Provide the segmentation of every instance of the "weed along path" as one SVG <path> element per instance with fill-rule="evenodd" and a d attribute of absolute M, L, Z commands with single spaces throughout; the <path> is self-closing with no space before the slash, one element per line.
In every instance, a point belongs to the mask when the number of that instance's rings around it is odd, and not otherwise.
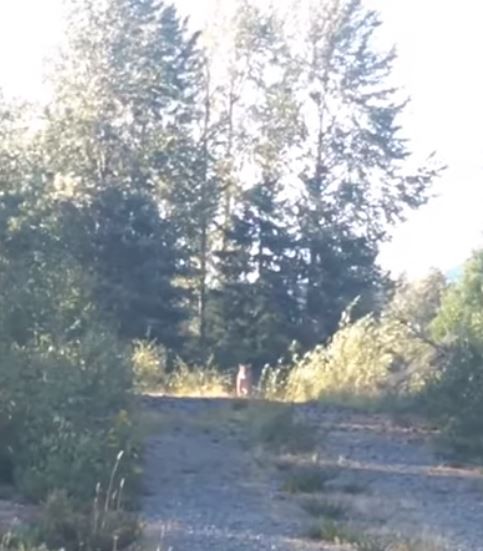
<path fill-rule="evenodd" d="M 362 551 L 483 551 L 483 478 L 477 470 L 441 467 L 427 444 L 427 435 L 419 429 L 399 426 L 385 417 L 311 405 L 288 407 L 264 402 L 252 403 L 226 399 L 189 399 L 145 396 L 143 400 L 145 407 L 145 421 L 150 434 L 146 447 L 143 513 L 145 524 L 145 549 L 167 551 L 357 550 Z"/>

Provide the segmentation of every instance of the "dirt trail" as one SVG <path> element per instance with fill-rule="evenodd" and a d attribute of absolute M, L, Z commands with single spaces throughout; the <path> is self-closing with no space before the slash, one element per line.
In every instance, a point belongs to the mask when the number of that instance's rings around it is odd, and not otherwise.
<path fill-rule="evenodd" d="M 275 497 L 276 491 L 257 466 L 239 428 L 223 423 L 216 425 L 216 417 L 231 406 L 227 400 L 152 398 L 148 402 L 150 410 L 162 413 L 170 420 L 157 436 L 152 437 L 147 450 L 145 470 L 146 474 L 145 484 L 148 494 L 144 500 L 144 516 L 147 523 L 146 534 L 154 549 L 160 544 L 162 551 L 235 551 L 313 549 L 310 545 L 293 541 L 293 536 L 299 534 L 302 515 L 296 506 L 288 506 L 291 511 L 287 518 Z"/>
<path fill-rule="evenodd" d="M 180 399 L 160 397 L 145 397 L 145 404 L 156 425 L 156 415 L 161 421 L 147 445 L 145 472 L 145 494 L 143 512 L 146 525 L 147 549 L 182 551 L 242 551 L 336 549 L 343 548 L 306 541 L 303 535 L 309 519 L 300 506 L 300 496 L 287 496 L 280 491 L 282 473 L 257 459 L 248 443 L 242 427 L 230 422 L 216 422 L 234 406 L 231 400 Z M 425 432 L 399 426 L 383 416 L 359 414 L 310 405 L 297 407 L 297 413 L 320 432 L 319 464 L 322 469 L 335 466 L 338 474 L 326 490 L 330 498 L 345 504 L 352 520 L 361 530 L 379 533 L 400 533 L 412 536 L 424 534 L 446 541 L 436 548 L 454 551 L 483 551 L 483 478 L 477 470 L 455 469 L 441 466 L 429 448 Z"/>

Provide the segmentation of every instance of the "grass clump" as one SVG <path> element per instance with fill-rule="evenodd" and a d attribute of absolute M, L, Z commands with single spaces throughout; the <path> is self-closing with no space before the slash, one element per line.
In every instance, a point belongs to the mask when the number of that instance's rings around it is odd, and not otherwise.
<path fill-rule="evenodd" d="M 432 537 L 421 537 L 423 538 L 411 539 L 397 538 L 393 541 L 388 543 L 384 551 L 446 551 L 447 547 L 443 543 Z"/>
<path fill-rule="evenodd" d="M 346 515 L 346 509 L 339 503 L 338 503 L 324 499 L 317 499 L 313 498 L 304 501 L 301 505 L 304 511 L 308 513 L 311 516 L 317 518 L 321 517 L 333 520 L 342 520 Z"/>
<path fill-rule="evenodd" d="M 307 453 L 314 450 L 317 444 L 317 433 L 313 428 L 295 418 L 294 412 L 293 408 L 285 404 L 266 403 L 255 406 L 248 410 L 248 416 L 251 427 L 252 425 L 253 436 L 256 442 L 266 448 L 277 453 L 283 452 L 294 453 Z"/>
<path fill-rule="evenodd" d="M 136 514 L 125 510 L 123 501 L 124 497 L 125 479 L 116 480 L 123 453 L 119 452 L 113 468 L 107 488 L 104 493 L 99 483 L 96 488 L 96 495 L 91 505 L 79 504 L 69 497 L 64 490 L 52 491 L 42 509 L 38 520 L 32 533 L 34 544 L 43 544 L 52 549 L 64 549 L 68 551 L 109 551 L 123 549 L 135 542 L 141 535 L 141 525 Z"/>
<path fill-rule="evenodd" d="M 307 531 L 307 537 L 310 539 L 338 545 L 348 545 L 356 551 L 413 551 L 411 547 L 406 548 L 402 547 L 394 547 L 393 544 L 397 544 L 396 540 L 392 541 L 387 541 L 383 539 L 364 533 L 345 523 L 337 522 L 331 519 L 323 519 L 310 525 Z"/>
<path fill-rule="evenodd" d="M 226 373 L 222 373 L 214 367 L 208 366 L 202 368 L 198 366 L 191 367 L 182 362 L 179 362 L 173 372 L 167 375 L 164 386 L 167 393 L 175 396 L 196 397 L 218 397 L 227 396 L 230 394 L 232 379 L 231 375 Z"/>
<path fill-rule="evenodd" d="M 166 353 L 165 349 L 153 342 L 138 340 L 133 343 L 132 359 L 134 382 L 137 389 L 141 391 L 147 391 L 157 389 L 162 387 L 166 378 Z"/>
<path fill-rule="evenodd" d="M 46 545 L 36 546 L 30 543 L 26 542 L 20 537 L 16 534 L 12 533 L 5 533 L 0 539 L 0 551 L 13 551 L 11 550 L 20 551 L 48 551 L 47 547 L 44 546 Z"/>
<path fill-rule="evenodd" d="M 306 536 L 310 539 L 318 541 L 340 545 L 349 545 L 356 551 L 443 551 L 447 548 L 433 538 L 420 538 L 414 539 L 397 536 L 379 537 L 362 532 L 349 525 L 331 520 L 325 519 L 312 523 L 307 530 Z"/>
<path fill-rule="evenodd" d="M 338 476 L 338 470 L 331 468 L 322 468 L 315 466 L 304 466 L 291 471 L 287 476 L 282 486 L 282 490 L 292 494 L 299 493 L 317 493 L 325 490 L 328 483 Z"/>
<path fill-rule="evenodd" d="M 267 370 L 263 378 L 264 391 L 270 395 L 281 397 L 287 400 L 299 402 L 324 398 L 333 400 L 335 396 L 357 402 L 377 399 L 381 388 L 388 376 L 388 372 L 393 356 L 386 352 L 377 320 L 370 315 L 351 324 L 344 321 L 327 345 L 319 345 L 302 356 L 294 356 L 291 367 Z"/>
<path fill-rule="evenodd" d="M 279 365 L 265 370 L 262 378 L 263 390 L 267 396 L 275 396 L 279 399 L 301 402 L 321 399 L 329 403 L 336 403 L 369 410 L 390 409 L 404 406 L 415 398 L 426 385 L 427 377 L 434 372 L 438 354 L 430 326 L 437 313 L 445 286 L 444 277 L 440 274 L 433 274 L 426 279 L 410 284 L 399 282 L 391 297 L 380 311 L 361 317 L 353 316 L 358 309 L 357 299 L 343 312 L 338 328 L 327 341 L 304 353 L 295 349 L 286 365 Z"/>
<path fill-rule="evenodd" d="M 322 519 L 311 524 L 307 531 L 307 537 L 312 540 L 321 541 L 329 543 L 342 544 L 355 544 L 362 541 L 362 536 L 359 535 L 351 528 L 345 524 L 337 522 L 333 520 Z"/>
<path fill-rule="evenodd" d="M 167 364 L 166 351 L 163 347 L 147 341 L 136 341 L 133 349 L 132 360 L 135 384 L 138 391 L 160 393 L 183 397 L 223 397 L 231 394 L 232 385 L 232 377 L 230 373 L 223 373 L 213 366 L 191 366 L 178 359 L 173 370 L 167 370 Z"/>

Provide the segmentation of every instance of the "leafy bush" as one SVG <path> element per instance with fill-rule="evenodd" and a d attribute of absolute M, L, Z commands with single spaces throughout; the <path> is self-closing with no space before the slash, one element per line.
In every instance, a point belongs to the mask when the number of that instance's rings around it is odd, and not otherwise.
<path fill-rule="evenodd" d="M 0 299 L 0 429 L 1 433 L 0 456 L 7 472 L 26 496 L 36 500 L 44 499 L 53 489 L 62 488 L 81 501 L 91 497 L 97 482 L 106 480 L 111 462 L 121 448 L 127 452 L 123 469 L 131 471 L 137 448 L 131 437 L 130 391 L 132 384 L 132 368 L 127 347 L 119 342 L 108 320 L 102 319 L 90 301 L 88 279 L 73 263 L 59 262 L 56 256 L 33 255 L 23 259 L 21 263 L 11 262 L 0 275 L 5 287 Z"/>
<path fill-rule="evenodd" d="M 386 351 L 381 340 L 378 322 L 371 316 L 367 316 L 351 324 L 344 324 L 333 337 L 327 346 L 320 345 L 297 360 L 292 367 L 286 380 L 284 392 L 287 399 L 296 401 L 322 398 L 349 397 L 353 399 L 375 397 L 386 379 L 392 359 L 391 354 Z"/>
<path fill-rule="evenodd" d="M 313 517 L 323 517 L 329 519 L 336 520 L 344 518 L 347 514 L 346 508 L 340 503 L 339 503 L 325 499 L 320 499 L 310 498 L 301 503 L 303 510 Z"/>
<path fill-rule="evenodd" d="M 279 361 L 277 366 L 273 367 L 267 364 L 262 370 L 258 385 L 261 396 L 262 394 L 266 399 L 275 401 L 287 399 L 287 384 L 293 364 L 297 362 L 298 357 L 294 354 L 292 356 L 292 363 L 285 364 Z"/>
<path fill-rule="evenodd" d="M 344 313 L 338 330 L 326 344 L 321 344 L 304 355 L 293 354 L 291 363 L 287 365 L 279 364 L 274 368 L 266 367 L 262 373 L 261 386 L 263 394 L 268 397 L 293 401 L 301 401 L 321 398 L 355 405 L 381 402 L 389 397 L 405 399 L 417 395 L 433 372 L 438 349 L 431 337 L 430 326 L 438 310 L 445 284 L 442 276 L 437 272 L 426 279 L 411 285 L 401 282 L 391 300 L 377 318 L 373 313 L 351 323 L 350 316 L 352 304 Z"/>
<path fill-rule="evenodd" d="M 440 311 L 432 324 L 434 338 L 440 343 L 443 352 L 439 359 L 438 370 L 430 379 L 421 400 L 428 413 L 436 419 L 444 430 L 444 439 L 456 450 L 462 454 L 483 457 L 483 431 L 480 426 L 483 413 L 483 251 L 475 254 L 467 263 L 461 281 L 451 286 L 444 296 Z"/>
<path fill-rule="evenodd" d="M 128 384 L 128 365 L 123 351 L 113 338 L 101 330 L 92 330 L 76 341 L 68 343 L 54 343 L 49 339 L 43 339 L 15 351 L 16 384 L 13 390 L 14 409 L 12 413 L 12 422 L 17 428 L 12 448 L 15 459 L 15 477 L 21 489 L 32 498 L 39 499 L 55 488 L 60 487 L 81 498 L 88 498 L 97 482 L 106 478 L 106 467 L 121 448 L 134 452 L 129 441 L 130 422 L 125 392 Z"/>
<path fill-rule="evenodd" d="M 81 534 L 85 529 L 85 518 L 76 509 L 64 490 L 52 492 L 47 499 L 34 532 L 34 538 L 50 547 L 57 549 L 64 547 L 69 550 L 77 547 L 79 542 L 82 538 Z"/>
<path fill-rule="evenodd" d="M 443 432 L 441 441 L 453 448 L 453 450 L 464 456 L 471 456 L 483 459 L 483 432 L 481 428 L 481 420 L 483 413 L 483 350 L 478 346 L 467 341 L 459 341 L 451 344 L 448 348 L 447 355 L 441 360 L 439 373 L 431 380 L 421 398 L 421 402 L 426 412 L 437 421 Z"/>
<path fill-rule="evenodd" d="M 181 396 L 224 396 L 230 394 L 233 386 L 231 374 L 221 372 L 215 367 L 209 364 L 205 366 L 189 365 L 178 358 L 174 361 L 174 366 L 171 370 L 167 370 L 167 353 L 165 349 L 153 342 L 143 341 L 135 341 L 133 350 L 132 358 L 134 381 L 135 386 L 138 390 L 159 392 Z"/>

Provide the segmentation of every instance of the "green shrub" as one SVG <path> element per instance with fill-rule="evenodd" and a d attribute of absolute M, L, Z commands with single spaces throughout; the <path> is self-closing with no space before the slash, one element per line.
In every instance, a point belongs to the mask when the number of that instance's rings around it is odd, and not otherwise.
<path fill-rule="evenodd" d="M 133 471 L 138 445 L 133 439 L 131 406 L 132 368 L 128 346 L 120 343 L 107 320 L 101 318 L 89 299 L 88 280 L 72 265 L 52 265 L 43 263 L 39 266 L 24 265 L 25 271 L 16 278 L 7 271 L 0 274 L 8 291 L 0 295 L 0 443 L 0 460 L 23 493 L 34 500 L 42 500 L 53 490 L 62 488 L 77 499 L 86 501 L 91 498 L 97 482 L 106 480 L 113 460 L 120 449 L 126 450 L 126 459 L 123 466 L 127 477 Z"/>
<path fill-rule="evenodd" d="M 54 343 L 49 339 L 41 340 L 17 351 L 18 382 L 15 391 L 17 405 L 13 417 L 19 429 L 14 443 L 15 477 L 20 487 L 30 498 L 41 499 L 51 490 L 59 487 L 83 499 L 89 498 L 97 482 L 105 480 L 112 460 L 120 449 L 125 449 L 131 457 L 135 451 L 135 443 L 131 442 L 129 410 L 129 403 L 126 398 L 129 385 L 129 366 L 126 355 L 115 339 L 100 329 L 90 331 L 74 342 Z"/>
<path fill-rule="evenodd" d="M 286 380 L 284 393 L 287 400 L 300 401 L 322 398 L 347 397 L 365 399 L 377 397 L 384 382 L 387 378 L 392 356 L 385 348 L 381 336 L 378 323 L 373 317 L 368 316 L 350 324 L 342 325 L 327 346 L 320 345 L 295 361 Z"/>
<path fill-rule="evenodd" d="M 429 376 L 434 373 L 434 362 L 437 351 L 431 337 L 430 326 L 438 310 L 444 288 L 444 277 L 436 272 L 426 279 L 412 284 L 401 283 L 390 301 L 379 315 L 372 314 L 351 322 L 351 304 L 344 313 L 338 330 L 327 343 L 321 344 L 303 355 L 293 354 L 291 362 L 271 368 L 267 367 L 263 370 L 260 385 L 265 397 L 294 401 L 321 399 L 357 406 L 380 406 L 413 400 L 424 387 Z"/>
<path fill-rule="evenodd" d="M 50 494 L 43 508 L 33 533 L 34 541 L 39 544 L 43 544 L 52 549 L 58 549 L 62 548 L 68 551 L 77 551 L 81 549 L 89 551 L 111 551 L 115 549 L 122 549 L 130 545 L 140 536 L 141 526 L 136 515 L 125 511 L 121 507 L 121 500 L 117 499 L 122 489 L 118 485 L 117 489 L 112 489 L 106 506 L 105 500 L 101 498 L 100 491 L 93 501 L 92 507 L 79 509 L 67 495 L 65 491 L 55 491 Z"/>
<path fill-rule="evenodd" d="M 483 431 L 481 427 L 481 421 L 483 414 L 483 350 L 478 346 L 469 342 L 457 342 L 448 347 L 447 354 L 440 362 L 440 371 L 430 382 L 422 395 L 420 399 L 424 409 L 438 424 L 443 430 L 440 441 L 461 456 L 483 459 Z"/>
<path fill-rule="evenodd" d="M 48 546 L 54 549 L 59 549 L 64 547 L 69 550 L 77 548 L 86 529 L 86 520 L 83 515 L 76 511 L 72 502 L 68 497 L 66 491 L 54 491 L 49 495 L 41 513 L 34 531 L 34 535 L 35 539 Z"/>
<path fill-rule="evenodd" d="M 338 544 L 351 544 L 356 545 L 356 549 L 360 549 L 359 545 L 363 537 L 345 524 L 339 523 L 332 520 L 322 519 L 311 524 L 308 530 L 307 535 L 310 539 Z"/>
<path fill-rule="evenodd" d="M 438 370 L 429 380 L 426 388 L 421 397 L 421 404 L 443 429 L 443 440 L 462 456 L 483 458 L 483 431 L 481 427 L 481 421 L 483 414 L 483 252 L 478 252 L 467 262 L 462 279 L 448 289 L 443 299 L 440 311 L 432 325 L 434 338 L 439 341 L 442 351 L 438 364 Z"/>

